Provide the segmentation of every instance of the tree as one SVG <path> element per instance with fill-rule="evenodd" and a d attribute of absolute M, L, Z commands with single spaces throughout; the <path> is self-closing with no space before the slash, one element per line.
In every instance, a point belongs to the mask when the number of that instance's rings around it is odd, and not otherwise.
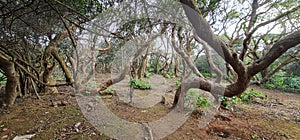
<path fill-rule="evenodd" d="M 247 52 L 250 52 L 249 46 L 254 34 L 259 28 L 274 22 L 280 19 L 283 20 L 285 16 L 289 16 L 295 12 L 299 12 L 299 4 L 294 3 L 290 3 L 290 6 L 287 11 L 283 12 L 276 16 L 270 19 L 262 20 L 261 23 L 257 23 L 258 21 L 259 15 L 264 14 L 262 13 L 256 14 L 258 7 L 272 2 L 270 1 L 265 1 L 259 4 L 257 0 L 252 0 L 252 7 L 251 12 L 244 18 L 250 18 L 248 21 L 249 24 L 243 23 L 240 28 L 244 28 L 245 36 L 243 40 L 242 48 L 240 53 L 234 51 L 230 49 L 234 41 L 240 38 L 238 30 L 236 34 L 238 34 L 236 38 L 228 40 L 231 42 L 227 43 L 225 42 L 213 32 L 209 24 L 204 18 L 193 0 L 180 0 L 186 13 L 186 14 L 194 28 L 198 36 L 205 41 L 220 55 L 221 55 L 226 62 L 231 66 L 238 77 L 236 82 L 226 87 L 225 86 L 224 96 L 233 97 L 231 96 L 240 95 L 247 88 L 253 76 L 260 72 L 264 70 L 288 50 L 293 47 L 299 46 L 300 40 L 296 38 L 300 38 L 300 32 L 299 27 L 293 27 L 298 29 L 279 39 L 271 45 L 269 51 L 265 53 L 265 55 L 258 59 L 252 59 L 249 65 L 244 63 Z M 190 88 L 199 88 L 208 91 L 214 86 L 222 88 L 219 84 L 210 82 L 206 79 L 199 77 L 192 81 L 188 81 L 181 84 L 185 86 L 184 91 L 178 90 L 174 102 L 175 105 L 184 93 Z M 268 9 L 266 12 L 270 11 Z"/>
<path fill-rule="evenodd" d="M 33 91 L 37 95 L 39 91 L 50 92 L 56 92 L 56 87 L 63 85 L 73 85 L 73 79 L 72 74 L 65 60 L 66 55 L 59 53 L 60 48 L 56 47 L 63 41 L 68 41 L 68 36 L 71 41 L 69 42 L 74 42 L 74 30 L 78 28 L 79 25 L 88 21 L 103 9 L 102 5 L 107 5 L 107 2 L 100 3 L 97 1 L 74 0 L 66 2 L 54 1 L 48 1 L 40 0 L 36 1 L 32 0 L 26 1 L 19 0 L 15 1 L 0 1 L 1 10 L 0 14 L 1 22 L 0 30 L 1 38 L 0 44 L 1 68 L 7 78 L 5 97 L 3 104 L 9 105 L 13 104 L 16 97 L 32 93 Z M 56 65 L 57 62 L 65 75 L 65 83 L 55 83 L 52 73 Z M 69 47 L 73 49 L 71 44 Z"/>

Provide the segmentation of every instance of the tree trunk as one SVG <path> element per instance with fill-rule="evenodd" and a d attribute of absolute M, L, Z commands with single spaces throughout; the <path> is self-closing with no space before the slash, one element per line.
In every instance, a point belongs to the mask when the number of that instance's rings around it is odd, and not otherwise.
<path fill-rule="evenodd" d="M 52 61 L 52 55 L 51 53 L 55 46 L 54 46 L 55 44 L 54 43 L 50 43 L 49 46 L 46 47 L 44 54 L 43 64 L 44 68 L 43 77 L 43 82 L 47 84 L 54 85 L 55 85 L 55 83 L 54 79 L 52 75 L 54 67 L 55 67 L 55 63 L 53 62 Z M 57 93 L 58 91 L 56 87 L 51 87 L 44 85 L 43 89 L 42 90 L 43 93 Z"/>
<path fill-rule="evenodd" d="M 1 62 L 0 68 L 4 73 L 7 78 L 7 80 L 5 88 L 5 94 L 4 99 L 2 105 L 6 105 L 10 106 L 10 105 L 14 104 L 15 100 L 18 95 L 17 86 L 18 88 L 18 78 L 17 73 L 15 69 L 14 63 L 9 61 L 10 60 L 5 59 L 1 57 L 0 58 L 0 64 Z"/>
<path fill-rule="evenodd" d="M 140 80 L 142 78 L 146 70 L 147 62 L 147 58 L 148 54 L 147 53 L 143 56 L 142 57 L 142 63 L 139 70 L 138 77 Z"/>

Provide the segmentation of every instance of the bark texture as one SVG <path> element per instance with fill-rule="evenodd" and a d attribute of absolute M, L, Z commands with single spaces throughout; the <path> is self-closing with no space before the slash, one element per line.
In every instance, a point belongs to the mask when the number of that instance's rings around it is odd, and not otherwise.
<path fill-rule="evenodd" d="M 17 89 L 18 85 L 18 77 L 16 72 L 14 63 L 0 56 L 0 64 L 1 62 L 0 68 L 4 73 L 7 79 L 5 89 L 5 95 L 3 100 L 2 105 L 6 105 L 10 106 L 10 105 L 14 104 L 16 97 L 17 99 L 18 93 Z"/>

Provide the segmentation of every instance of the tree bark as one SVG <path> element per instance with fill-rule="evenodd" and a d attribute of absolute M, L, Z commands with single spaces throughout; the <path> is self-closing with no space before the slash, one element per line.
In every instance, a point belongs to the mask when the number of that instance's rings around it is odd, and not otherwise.
<path fill-rule="evenodd" d="M 148 53 L 148 49 L 146 53 L 143 57 L 142 55 L 142 63 L 138 72 L 138 78 L 141 79 L 144 75 L 146 71 L 147 61 Z"/>
<path fill-rule="evenodd" d="M 55 85 L 55 82 L 52 75 L 53 70 L 55 66 L 55 62 L 51 61 L 53 60 L 52 57 L 53 57 L 57 60 L 60 65 L 61 69 L 62 68 L 65 75 L 66 81 L 68 85 L 71 85 L 74 81 L 72 77 L 71 71 L 68 68 L 65 62 L 62 58 L 58 53 L 57 48 L 56 49 L 57 44 L 67 37 L 68 37 L 68 31 L 71 30 L 71 31 L 75 29 L 75 26 L 68 27 L 70 28 L 66 30 L 61 32 L 57 35 L 56 35 L 54 39 L 51 39 L 49 44 L 46 48 L 44 52 L 43 63 L 44 70 L 43 75 L 43 82 L 49 85 Z M 56 93 L 58 92 L 56 87 L 43 86 L 42 92 L 49 93 Z"/>
<path fill-rule="evenodd" d="M 1 56 L 0 57 L 0 64 L 1 62 L 0 68 L 4 73 L 7 78 L 5 89 L 5 94 L 4 99 L 2 105 L 6 105 L 10 106 L 10 105 L 14 104 L 16 97 L 17 99 L 18 93 L 17 89 L 18 85 L 18 79 L 17 72 L 16 72 L 14 63 L 5 58 Z"/>

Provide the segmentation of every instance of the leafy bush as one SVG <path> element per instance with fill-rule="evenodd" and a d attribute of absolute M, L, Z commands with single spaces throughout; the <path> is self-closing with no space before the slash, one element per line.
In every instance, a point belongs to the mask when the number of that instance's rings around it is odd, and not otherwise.
<path fill-rule="evenodd" d="M 151 72 L 147 71 L 146 70 L 145 77 L 147 78 L 151 78 L 149 77 L 153 74 Z"/>
<path fill-rule="evenodd" d="M 178 80 L 175 82 L 175 86 L 178 88 L 181 84 L 182 83 Z"/>
<path fill-rule="evenodd" d="M 240 98 L 241 98 L 242 102 L 246 102 L 246 103 L 250 102 L 255 98 L 264 98 L 264 94 L 261 92 L 257 90 L 252 90 L 254 89 L 250 90 L 249 92 L 249 90 L 242 94 Z"/>
<path fill-rule="evenodd" d="M 212 77 L 211 73 L 205 73 L 207 72 L 201 74 L 206 78 Z"/>
<path fill-rule="evenodd" d="M 116 89 L 112 88 L 113 87 L 108 87 L 108 88 L 102 91 L 99 91 L 99 94 L 103 95 L 104 94 L 115 94 L 116 93 Z"/>
<path fill-rule="evenodd" d="M 194 88 L 190 89 L 189 89 L 185 98 L 190 102 L 191 102 L 195 103 L 193 105 L 196 107 L 210 107 L 212 106 L 212 102 L 211 104 L 207 99 L 207 98 L 202 97 L 200 94 L 198 89 L 192 89 Z"/>
<path fill-rule="evenodd" d="M 173 71 L 169 71 L 163 76 L 166 78 L 175 78 L 175 73 Z"/>
<path fill-rule="evenodd" d="M 233 109 L 234 106 L 238 103 L 242 101 L 239 97 L 235 96 L 231 97 L 232 98 L 228 97 L 223 97 L 225 96 L 221 97 L 220 96 L 219 101 L 221 102 L 221 106 L 222 105 L 227 109 Z"/>
<path fill-rule="evenodd" d="M 283 83 L 289 88 L 292 89 L 300 90 L 300 77 L 298 76 L 296 77 L 286 78 Z"/>
<path fill-rule="evenodd" d="M 279 73 L 271 77 L 271 79 L 267 82 L 261 85 L 262 87 L 270 89 L 280 89 L 288 91 L 300 91 L 300 77 L 296 75 L 288 75 L 283 73 Z"/>
<path fill-rule="evenodd" d="M 262 98 L 266 99 L 263 93 L 257 90 L 247 90 L 247 91 L 240 96 L 241 97 L 234 96 L 230 98 L 231 97 L 224 97 L 224 96 L 219 98 L 219 100 L 223 106 L 227 109 L 233 109 L 233 108 L 237 103 L 241 102 L 248 103 L 252 101 L 256 98 Z"/>
<path fill-rule="evenodd" d="M 199 95 L 196 100 L 196 106 L 199 107 L 208 107 L 212 106 L 207 100 L 207 99 L 202 97 Z"/>
<path fill-rule="evenodd" d="M 134 88 L 135 89 L 142 89 L 143 90 L 152 88 L 151 87 L 151 86 L 149 82 L 145 82 L 139 79 L 131 78 L 130 81 L 130 86 Z"/>

